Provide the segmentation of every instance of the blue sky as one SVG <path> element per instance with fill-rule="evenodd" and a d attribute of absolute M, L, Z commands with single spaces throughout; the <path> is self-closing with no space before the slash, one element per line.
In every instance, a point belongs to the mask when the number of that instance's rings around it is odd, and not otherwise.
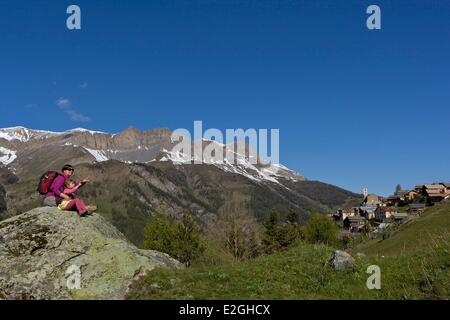
<path fill-rule="evenodd" d="M 202 120 L 205 128 L 280 128 L 280 160 L 284 164 L 299 171 L 309 178 L 334 184 L 358 192 L 366 185 L 371 193 L 391 194 L 398 182 L 406 188 L 419 183 L 450 179 L 450 1 L 366 1 L 362 0 L 334 1 L 225 1 L 114 1 L 110 0 L 38 1 L 0 0 L 0 127 L 20 126 L 57 131 L 80 127 L 115 133 L 131 125 L 143 130 L 158 127 L 193 129 L 193 120 Z M 82 12 L 82 31 L 69 31 L 66 27 L 66 8 L 71 4 L 80 5 Z M 366 28 L 366 8 L 371 4 L 380 5 L 382 12 L 382 30 L 370 31 Z"/>

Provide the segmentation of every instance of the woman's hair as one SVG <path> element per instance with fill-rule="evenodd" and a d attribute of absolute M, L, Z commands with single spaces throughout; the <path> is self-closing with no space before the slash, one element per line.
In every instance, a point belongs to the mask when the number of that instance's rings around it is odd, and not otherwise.
<path fill-rule="evenodd" d="M 70 171 L 74 171 L 74 167 L 72 165 L 68 164 L 67 164 L 63 166 L 62 171 L 68 170 Z"/>

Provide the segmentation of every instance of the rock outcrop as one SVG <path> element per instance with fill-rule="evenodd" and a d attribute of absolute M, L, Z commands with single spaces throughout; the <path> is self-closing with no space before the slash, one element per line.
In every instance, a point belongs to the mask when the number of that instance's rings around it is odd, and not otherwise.
<path fill-rule="evenodd" d="M 7 220 L 0 222 L 0 299 L 123 299 L 130 284 L 139 276 L 157 267 L 167 267 L 182 268 L 182 264 L 166 254 L 155 251 L 138 249 L 127 241 L 119 231 L 98 214 L 81 218 L 75 213 L 62 211 L 55 208 L 43 207 L 28 212 Z"/>
<path fill-rule="evenodd" d="M 338 250 L 336 250 L 330 262 L 331 266 L 336 270 L 343 271 L 348 270 L 352 270 L 354 266 L 355 261 L 353 257 L 351 255 L 344 251 Z"/>

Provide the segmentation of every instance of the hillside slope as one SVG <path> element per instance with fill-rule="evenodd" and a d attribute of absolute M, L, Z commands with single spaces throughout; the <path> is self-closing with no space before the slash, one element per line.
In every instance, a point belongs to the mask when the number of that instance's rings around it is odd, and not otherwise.
<path fill-rule="evenodd" d="M 450 243 L 450 204 L 446 203 L 442 203 L 429 208 L 423 213 L 419 219 L 411 220 L 399 227 L 392 236 L 385 240 L 381 241 L 379 239 L 371 240 L 359 246 L 355 249 L 372 256 L 380 255 L 387 256 L 409 255 L 417 253 L 425 254 L 430 253 L 441 244 Z"/>
<path fill-rule="evenodd" d="M 328 263 L 334 249 L 323 245 L 303 244 L 288 251 L 226 266 L 194 268 L 181 271 L 169 270 L 154 270 L 148 276 L 135 283 L 128 297 L 134 299 L 450 299 L 450 242 L 449 234 L 450 212 L 450 204 L 444 204 L 427 210 L 421 218 L 408 225 L 402 226 L 395 237 L 378 243 L 374 242 L 360 248 L 369 254 L 365 257 L 357 257 L 354 272 L 339 272 L 332 269 Z M 369 265 L 379 265 L 381 272 L 381 290 L 369 290 L 365 284 L 369 276 L 366 272 Z M 150 286 L 155 283 L 160 287 Z"/>

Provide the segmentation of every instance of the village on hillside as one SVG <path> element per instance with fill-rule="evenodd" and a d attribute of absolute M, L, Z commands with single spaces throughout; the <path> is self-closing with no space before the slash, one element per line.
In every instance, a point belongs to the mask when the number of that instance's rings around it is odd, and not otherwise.
<path fill-rule="evenodd" d="M 418 218 L 425 208 L 440 202 L 450 202 L 450 182 L 435 182 L 430 184 L 416 185 L 413 190 L 397 190 L 395 194 L 386 198 L 373 194 L 368 194 L 367 188 L 365 188 L 364 195 L 364 200 L 359 207 L 345 208 L 338 209 L 336 213 L 329 215 L 335 220 L 338 225 L 344 229 L 343 233 L 356 235 L 375 231 L 385 228 L 393 223 L 403 223 L 414 218 Z"/>

